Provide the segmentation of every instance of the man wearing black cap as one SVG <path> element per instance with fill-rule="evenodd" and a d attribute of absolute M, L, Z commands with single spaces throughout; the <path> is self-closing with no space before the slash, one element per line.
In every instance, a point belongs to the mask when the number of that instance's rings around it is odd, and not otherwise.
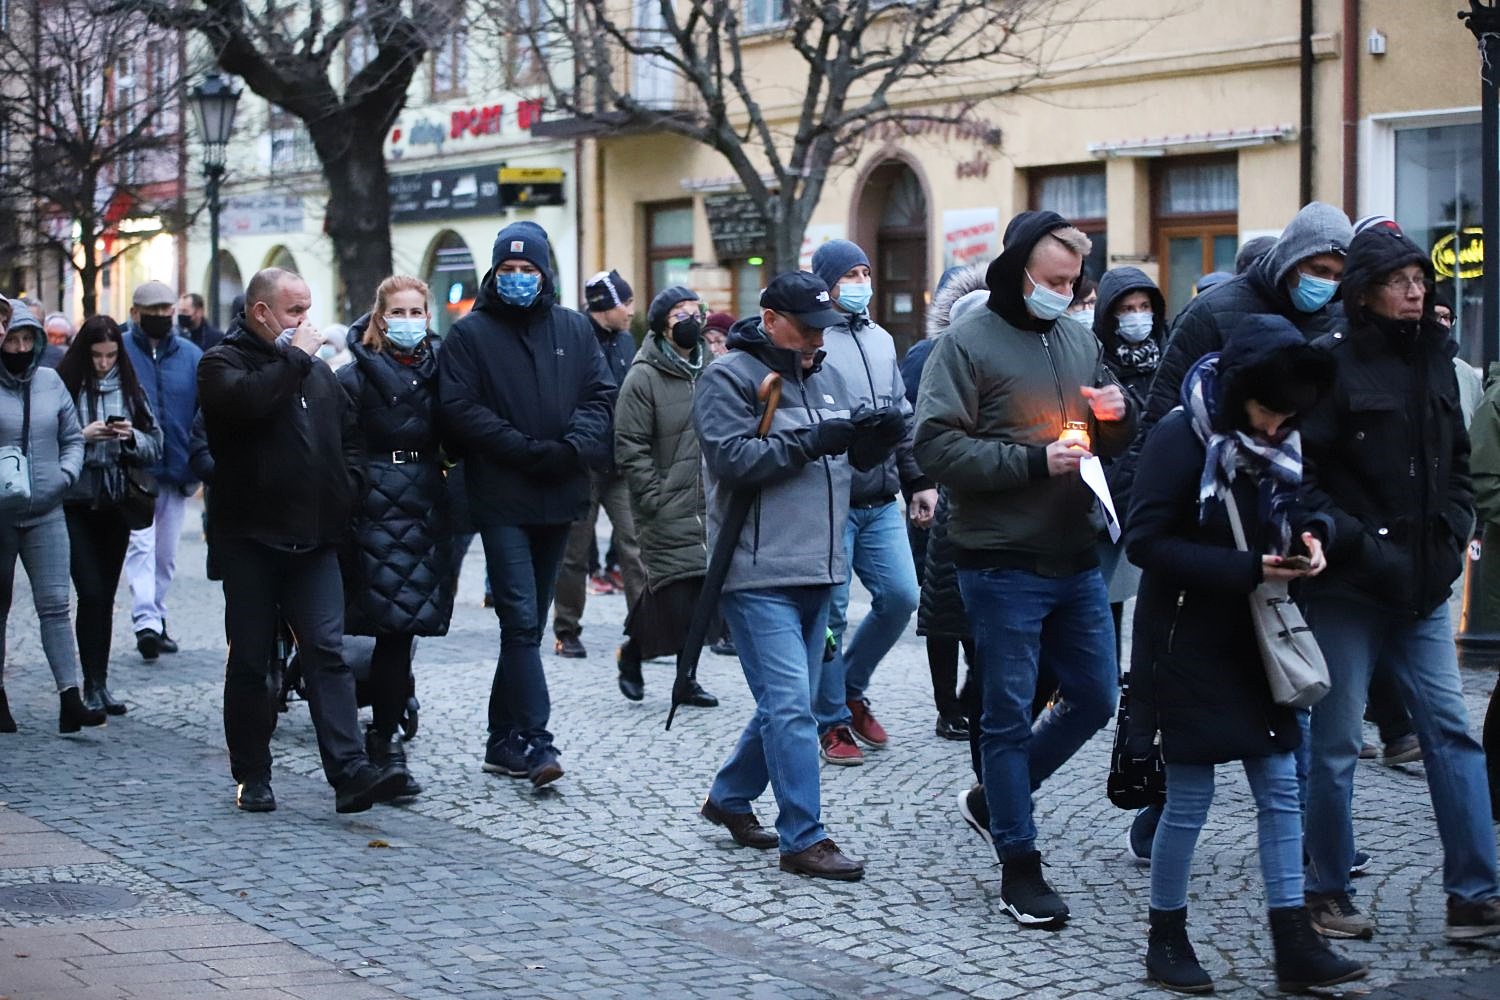
<path fill-rule="evenodd" d="M 827 615 L 833 588 L 847 580 L 847 559 L 843 542 L 853 465 L 866 470 L 879 464 L 901 438 L 905 424 L 896 410 L 853 412 L 844 379 L 822 364 L 823 330 L 841 321 L 824 282 L 813 274 L 794 272 L 776 277 L 760 296 L 761 313 L 733 325 L 726 355 L 706 369 L 692 411 L 704 461 L 710 552 L 716 548 L 733 493 L 752 490 L 756 500 L 735 549 L 720 598 L 757 709 L 719 773 L 701 810 L 703 817 L 728 828 L 736 843 L 763 850 L 779 845 L 781 870 L 824 878 L 858 880 L 864 864 L 842 854 L 820 823 L 819 748 L 811 689 L 822 668 Z M 767 437 L 756 436 L 761 413 L 756 394 L 763 379 L 773 371 L 783 378 L 781 401 Z M 779 808 L 775 835 L 761 827 L 750 805 L 771 784 Z"/>
<path fill-rule="evenodd" d="M 630 508 L 626 483 L 615 468 L 612 454 L 605 467 L 591 474 L 591 499 L 587 511 L 573 526 L 557 581 L 554 619 L 555 653 L 566 658 L 584 658 L 588 654 L 581 641 L 582 619 L 586 601 L 589 554 L 595 535 L 599 512 L 602 506 L 611 524 L 614 546 L 618 551 L 627 603 L 632 606 L 644 587 L 645 577 Z M 598 273 L 585 284 L 585 305 L 588 318 L 617 390 L 623 381 L 637 350 L 629 329 L 634 313 L 633 289 L 615 270 Z"/>
<path fill-rule="evenodd" d="M 551 706 L 539 651 L 547 614 L 571 525 L 588 509 L 590 468 L 601 468 L 610 458 L 610 418 L 616 391 L 606 363 L 586 318 L 557 304 L 547 234 L 536 223 L 512 223 L 499 233 L 492 254 L 493 267 L 482 280 L 474 310 L 453 326 L 439 355 L 440 388 L 446 433 L 464 454 L 466 488 L 473 519 L 483 542 L 500 630 L 500 651 L 490 697 L 485 772 L 528 778 L 538 788 L 564 774 L 548 723 Z"/>
<path fill-rule="evenodd" d="M 980 748 L 984 783 L 978 811 L 988 808 L 988 834 L 1002 864 L 1002 900 L 1005 911 L 1024 926 L 1056 927 L 1068 918 L 1068 907 L 1043 878 L 1030 799 L 1037 787 L 1109 720 L 1117 701 L 1114 629 L 1097 554 L 1102 521 L 1098 501 L 1079 473 L 1085 458 L 1123 454 L 1134 430 L 1132 406 L 1103 365 L 1093 332 L 1066 314 L 1090 241 L 1055 212 L 1034 212 L 1018 217 L 1006 234 L 1006 249 L 987 270 L 988 307 L 967 313 L 937 342 L 925 367 L 917 403 L 916 457 L 923 470 L 951 491 L 950 531 L 962 594 L 973 626 L 982 695 Z M 1044 660 L 1058 679 L 1061 697 L 1032 725 L 1039 664 Z M 971 825 L 977 822 L 972 789 L 960 795 L 960 806 Z"/>

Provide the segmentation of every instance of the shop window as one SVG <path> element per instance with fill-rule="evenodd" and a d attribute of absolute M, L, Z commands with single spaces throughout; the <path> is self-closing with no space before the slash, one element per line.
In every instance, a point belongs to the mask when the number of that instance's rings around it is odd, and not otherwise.
<path fill-rule="evenodd" d="M 431 327 L 440 339 L 444 338 L 455 322 L 470 311 L 478 294 L 479 278 L 472 253 L 462 238 L 456 232 L 446 231 L 437 238 L 433 247 L 424 279 L 428 284 L 433 298 Z"/>
<path fill-rule="evenodd" d="M 754 257 L 731 263 L 734 281 L 731 311 L 738 319 L 758 313 L 761 292 L 767 282 L 763 257 Z"/>
<path fill-rule="evenodd" d="M 1108 267 L 1106 177 L 1104 169 L 1095 166 L 1054 168 L 1032 172 L 1030 179 L 1030 204 L 1032 209 L 1056 211 L 1091 238 L 1092 250 L 1084 265 L 1084 272 L 1097 280 Z"/>
<path fill-rule="evenodd" d="M 1238 246 L 1238 191 L 1237 162 L 1232 158 L 1170 160 L 1153 165 L 1153 222 L 1160 280 L 1169 316 L 1175 316 L 1192 298 L 1194 285 L 1201 276 L 1212 271 L 1232 271 Z"/>
<path fill-rule="evenodd" d="M 693 206 L 691 201 L 647 205 L 648 260 L 649 286 L 646 302 L 652 300 L 659 291 L 676 284 L 688 285 L 693 251 Z"/>
<path fill-rule="evenodd" d="M 1431 257 L 1436 273 L 1438 293 L 1453 306 L 1461 355 L 1475 365 L 1482 362 L 1485 321 L 1481 280 L 1483 273 L 1483 234 L 1481 228 L 1481 126 L 1476 123 L 1396 130 L 1395 215 L 1406 234 Z"/>

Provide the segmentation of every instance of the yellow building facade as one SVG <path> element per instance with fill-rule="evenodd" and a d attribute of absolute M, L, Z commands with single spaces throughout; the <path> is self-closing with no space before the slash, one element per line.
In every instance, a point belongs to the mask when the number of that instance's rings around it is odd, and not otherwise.
<path fill-rule="evenodd" d="M 894 98 L 910 113 L 943 112 L 975 100 L 970 127 L 919 126 L 882 135 L 833 168 L 804 243 L 804 258 L 819 241 L 841 236 L 859 241 L 875 263 L 876 317 L 904 342 L 920 336 L 923 306 L 946 266 L 992 259 L 1007 220 L 1027 208 L 1051 208 L 1076 221 L 1096 242 L 1088 267 L 1095 277 L 1111 266 L 1138 266 L 1161 283 L 1174 310 L 1187 301 L 1197 278 L 1209 270 L 1231 270 L 1236 250 L 1247 238 L 1278 232 L 1301 205 L 1303 190 L 1356 216 L 1376 212 L 1394 215 L 1424 247 L 1453 235 L 1455 257 L 1473 254 L 1463 230 L 1478 225 L 1478 53 L 1473 37 L 1456 18 L 1454 0 L 1317 0 L 1306 61 L 1299 0 L 1265 0 L 1257 4 L 1116 0 L 1103 23 L 1077 25 L 1067 33 L 1043 76 L 998 97 L 1017 77 L 973 78 L 904 89 Z M 579 149 L 579 272 L 617 267 L 646 298 L 670 282 L 694 286 L 712 307 L 744 314 L 754 310 L 767 253 L 735 236 L 733 204 L 739 187 L 723 157 L 708 148 L 663 133 L 587 138 Z M 745 43 L 746 69 L 774 125 L 793 124 L 806 67 L 779 33 L 770 29 Z M 1476 310 L 1478 289 L 1459 278 L 1440 287 Z M 1310 94 L 1310 130 L 1303 114 L 1303 92 Z"/>

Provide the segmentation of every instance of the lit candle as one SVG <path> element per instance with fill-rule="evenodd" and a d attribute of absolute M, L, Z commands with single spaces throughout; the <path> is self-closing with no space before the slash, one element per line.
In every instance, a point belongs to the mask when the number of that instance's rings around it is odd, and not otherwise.
<path fill-rule="evenodd" d="M 1086 423 L 1075 421 L 1066 422 L 1058 440 L 1065 443 L 1088 449 L 1091 443 Z"/>

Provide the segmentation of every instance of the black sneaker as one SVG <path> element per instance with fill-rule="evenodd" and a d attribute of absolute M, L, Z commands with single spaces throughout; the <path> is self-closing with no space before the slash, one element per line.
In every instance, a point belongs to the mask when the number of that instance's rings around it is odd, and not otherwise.
<path fill-rule="evenodd" d="M 977 784 L 960 792 L 958 796 L 958 809 L 965 823 L 983 838 L 993 850 L 993 838 L 988 828 L 989 816 L 987 800 L 983 785 Z"/>
<path fill-rule="evenodd" d="M 516 778 L 524 778 L 528 776 L 529 769 L 526 759 L 526 746 L 518 735 L 511 733 L 500 737 L 492 737 L 487 748 L 482 769 L 487 773 L 503 775 Z"/>
<path fill-rule="evenodd" d="M 390 801 L 401 793 L 406 784 L 407 774 L 405 769 L 393 764 L 381 769 L 366 762 L 351 776 L 341 783 L 336 790 L 336 812 L 343 814 L 367 811 L 376 803 Z"/>
<path fill-rule="evenodd" d="M 563 658 L 580 659 L 587 657 L 586 649 L 578 636 L 560 636 L 555 640 L 554 651 L 556 655 Z"/>
<path fill-rule="evenodd" d="M 268 812 L 276 810 L 276 802 L 269 779 L 246 781 L 237 787 L 236 805 L 239 810 L 247 812 Z"/>
<path fill-rule="evenodd" d="M 526 755 L 528 767 L 527 775 L 534 788 L 539 789 L 561 778 L 565 773 L 559 761 L 559 752 L 551 743 L 533 745 Z"/>
<path fill-rule="evenodd" d="M 159 633 L 150 628 L 136 631 L 137 648 L 140 655 L 146 662 L 153 662 L 157 660 L 161 651 L 161 638 Z"/>
<path fill-rule="evenodd" d="M 737 655 L 737 650 L 731 638 L 726 634 L 711 644 L 709 648 L 710 652 L 716 655 L 733 657 Z"/>
<path fill-rule="evenodd" d="M 163 623 L 158 642 L 160 652 L 167 654 L 175 654 L 179 652 L 179 646 L 175 639 L 169 636 L 165 622 Z"/>
<path fill-rule="evenodd" d="M 1447 902 L 1447 919 L 1444 937 L 1451 941 L 1465 941 L 1494 936 L 1500 933 L 1500 897 L 1476 902 L 1459 900 L 1450 896 Z"/>
<path fill-rule="evenodd" d="M 1068 907 L 1047 882 L 1042 872 L 1042 862 L 1040 852 L 1033 851 L 1019 857 L 1002 862 L 1002 882 L 1001 897 L 1004 910 L 1023 927 L 1046 929 L 1060 927 L 1069 917 Z"/>
<path fill-rule="evenodd" d="M 935 733 L 939 738 L 952 741 L 967 741 L 969 737 L 968 719 L 959 714 L 944 715 L 940 714 L 935 725 Z"/>

